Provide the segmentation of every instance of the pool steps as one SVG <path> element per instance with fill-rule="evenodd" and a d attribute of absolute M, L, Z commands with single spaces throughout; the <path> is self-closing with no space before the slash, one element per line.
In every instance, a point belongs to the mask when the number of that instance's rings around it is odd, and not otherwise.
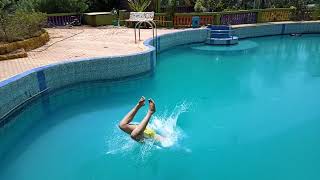
<path fill-rule="evenodd" d="M 232 30 L 231 26 L 221 25 L 209 25 L 207 31 L 208 29 L 208 36 L 205 43 L 211 45 L 231 45 L 238 44 L 239 37 L 235 36 L 234 34 L 234 30 Z"/>

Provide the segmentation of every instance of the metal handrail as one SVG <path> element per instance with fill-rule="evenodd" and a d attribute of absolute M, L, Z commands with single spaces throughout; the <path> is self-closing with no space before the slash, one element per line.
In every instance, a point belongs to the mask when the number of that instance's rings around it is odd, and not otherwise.
<path fill-rule="evenodd" d="M 152 29 L 153 45 L 155 48 L 157 54 L 158 52 L 158 45 L 157 30 L 157 26 L 155 22 L 153 21 L 141 21 L 137 22 L 134 28 L 135 42 L 136 44 L 137 42 L 137 37 L 136 32 L 138 28 L 138 31 L 139 41 L 141 41 L 141 34 L 140 32 L 141 26 L 143 23 L 147 23 Z"/>

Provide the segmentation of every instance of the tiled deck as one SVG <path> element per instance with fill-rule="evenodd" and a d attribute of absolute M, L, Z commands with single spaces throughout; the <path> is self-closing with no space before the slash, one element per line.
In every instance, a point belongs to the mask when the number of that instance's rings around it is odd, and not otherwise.
<path fill-rule="evenodd" d="M 93 57 L 112 56 L 130 54 L 136 52 L 142 51 L 144 47 L 141 42 L 136 45 L 134 41 L 134 30 L 122 27 L 121 28 L 107 27 L 100 27 L 96 28 L 83 26 L 81 27 L 76 27 L 71 29 L 65 28 L 51 28 L 46 30 L 50 33 L 51 40 L 46 45 L 42 47 L 29 52 L 27 58 L 23 58 L 10 60 L 0 61 L 0 81 L 4 80 L 18 74 L 31 69 L 34 68 L 71 59 L 77 59 Z M 145 40 L 152 37 L 152 30 L 142 29 L 141 32 L 141 40 Z M 158 29 L 158 35 L 162 34 L 180 30 L 168 29 Z"/>

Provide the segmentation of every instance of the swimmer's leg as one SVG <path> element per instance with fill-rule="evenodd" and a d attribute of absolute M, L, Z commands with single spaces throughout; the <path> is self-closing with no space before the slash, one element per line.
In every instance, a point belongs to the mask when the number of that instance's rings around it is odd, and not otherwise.
<path fill-rule="evenodd" d="M 142 96 L 137 105 L 122 119 L 119 124 L 119 128 L 125 132 L 129 134 L 133 133 L 132 132 L 136 127 L 136 125 L 131 125 L 129 124 L 133 119 L 136 114 L 141 107 L 145 105 L 145 98 Z"/>
<path fill-rule="evenodd" d="M 137 140 L 139 140 L 139 136 L 140 138 L 146 128 L 150 120 L 151 116 L 155 113 L 156 109 L 155 108 L 155 104 L 153 100 L 151 99 L 149 99 L 149 109 L 146 115 L 139 125 L 132 131 L 131 135 L 132 139 Z"/>

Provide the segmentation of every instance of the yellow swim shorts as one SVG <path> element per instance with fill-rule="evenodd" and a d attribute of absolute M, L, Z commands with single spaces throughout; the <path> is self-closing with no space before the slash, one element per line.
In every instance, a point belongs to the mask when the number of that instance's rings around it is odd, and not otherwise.
<path fill-rule="evenodd" d="M 144 137 L 149 138 L 154 138 L 156 134 L 156 132 L 152 129 L 148 127 L 144 130 Z"/>

